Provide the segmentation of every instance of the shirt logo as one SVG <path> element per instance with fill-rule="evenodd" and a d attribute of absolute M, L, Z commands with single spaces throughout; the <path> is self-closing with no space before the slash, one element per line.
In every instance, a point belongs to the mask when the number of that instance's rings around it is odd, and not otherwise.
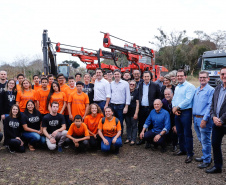
<path fill-rule="evenodd" d="M 10 127 L 14 128 L 18 128 L 19 126 L 19 122 L 10 121 L 9 124 Z"/>
<path fill-rule="evenodd" d="M 8 100 L 11 102 L 15 100 L 15 95 L 8 95 Z"/>
<path fill-rule="evenodd" d="M 52 126 L 56 126 L 60 123 L 59 122 L 58 120 L 51 120 L 53 121 L 49 121 L 49 125 Z"/>
<path fill-rule="evenodd" d="M 33 117 L 29 118 L 29 122 L 33 123 L 38 122 L 39 122 L 40 118 L 37 116 L 35 117 Z"/>

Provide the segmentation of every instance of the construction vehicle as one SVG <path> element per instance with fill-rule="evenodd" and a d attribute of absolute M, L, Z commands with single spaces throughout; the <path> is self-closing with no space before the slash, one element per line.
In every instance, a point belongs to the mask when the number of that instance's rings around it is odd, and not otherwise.
<path fill-rule="evenodd" d="M 140 72 L 149 71 L 152 73 L 152 80 L 155 81 L 159 78 L 160 75 L 164 75 L 169 71 L 163 66 L 155 65 L 155 54 L 154 50 L 147 47 L 142 47 L 133 43 L 124 40 L 117 37 L 113 36 L 108 33 L 100 32 L 104 34 L 103 45 L 106 49 L 107 48 L 111 49 L 111 52 L 119 51 L 120 52 L 125 55 L 126 55 L 127 59 L 130 63 L 128 67 L 125 67 L 121 69 L 122 72 L 127 71 L 131 71 L 135 69 L 142 71 Z M 128 44 L 125 44 L 124 47 L 117 46 L 112 44 L 111 40 L 110 36 L 111 37 L 124 41 Z M 127 45 L 131 44 L 131 46 Z"/>
<path fill-rule="evenodd" d="M 226 67 L 226 49 L 224 50 L 216 50 L 208 51 L 204 52 L 202 56 L 198 59 L 198 66 L 203 70 L 207 71 L 209 73 L 210 81 L 209 79 L 209 84 L 214 87 L 221 83 L 220 76 L 220 70 L 222 67 Z"/>
<path fill-rule="evenodd" d="M 63 73 L 66 79 L 68 79 L 70 70 L 70 68 L 68 64 L 58 64 L 57 66 L 56 59 L 56 53 L 54 49 L 51 41 L 49 37 L 48 36 L 48 30 L 44 30 L 42 35 L 43 39 L 42 43 L 43 47 L 42 46 L 43 54 L 43 61 L 44 75 L 52 74 L 56 77 L 58 73 Z"/>
<path fill-rule="evenodd" d="M 63 44 L 59 43 L 51 42 L 50 38 L 47 38 L 47 30 L 44 30 L 43 37 L 43 48 L 44 66 L 45 74 L 50 73 L 55 74 L 56 71 L 61 72 L 64 66 L 60 65 L 58 67 L 58 70 L 55 69 L 56 63 L 56 52 L 71 54 L 71 55 L 79 58 L 82 62 L 86 64 L 87 70 L 94 70 L 97 68 L 107 69 L 113 71 L 116 69 L 120 69 L 122 73 L 123 72 L 128 71 L 132 72 L 135 68 L 142 72 L 146 71 L 150 71 L 153 77 L 153 81 L 157 80 L 161 73 L 166 73 L 169 71 L 165 67 L 161 66 L 155 65 L 154 60 L 154 50 L 146 47 L 141 47 L 135 44 L 134 43 L 132 47 L 127 44 L 123 47 L 118 46 L 111 44 L 110 34 L 104 32 L 104 36 L 103 43 L 104 47 L 112 50 L 110 51 L 105 51 L 101 49 L 97 50 Z M 116 61 L 118 60 L 117 53 L 121 53 L 127 56 L 127 60 L 131 63 L 126 67 L 121 68 L 121 65 L 117 65 Z M 115 65 L 110 65 L 103 63 L 101 63 L 101 59 L 109 59 L 113 60 Z M 52 44 L 56 44 L 55 51 L 53 49 Z M 80 50 L 71 49 L 71 47 L 80 48 Z M 97 59 L 98 63 L 94 63 Z M 70 73 L 65 72 L 66 75 Z M 67 72 L 66 68 L 63 69 Z M 60 46 L 65 46 L 64 48 Z M 118 39 L 120 38 L 114 37 Z"/>

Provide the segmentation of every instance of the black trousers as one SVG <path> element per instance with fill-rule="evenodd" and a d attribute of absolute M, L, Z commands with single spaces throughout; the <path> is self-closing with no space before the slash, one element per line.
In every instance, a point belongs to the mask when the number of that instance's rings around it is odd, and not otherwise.
<path fill-rule="evenodd" d="M 214 162 L 214 166 L 217 168 L 222 169 L 223 162 L 221 146 L 222 144 L 222 139 L 224 136 L 226 132 L 226 128 L 222 127 L 217 127 L 214 123 L 212 133 L 212 144 L 213 150 Z"/>
<path fill-rule="evenodd" d="M 95 140 L 94 136 L 90 136 L 89 144 L 91 148 L 96 149 L 101 147 L 101 142 L 102 140 L 98 134 L 96 139 Z"/>
<path fill-rule="evenodd" d="M 10 150 L 22 153 L 25 152 L 25 148 L 23 144 L 23 146 L 19 146 L 21 145 L 21 141 L 17 139 L 11 139 L 7 141 L 7 142 L 9 146 Z"/>
<path fill-rule="evenodd" d="M 0 143 L 2 139 L 3 138 L 3 134 L 1 132 L 0 135 Z"/>
<path fill-rule="evenodd" d="M 142 132 L 143 126 L 145 122 L 151 111 L 152 110 L 148 107 L 145 107 L 141 106 L 139 110 L 138 119 L 139 123 L 138 124 L 138 138 L 140 134 Z M 151 129 L 152 125 L 148 128 Z"/>
<path fill-rule="evenodd" d="M 84 140 L 77 143 L 79 143 L 79 147 L 75 147 L 75 146 L 74 142 L 70 139 L 69 145 L 72 146 L 70 147 L 76 151 L 82 152 L 87 151 L 87 150 L 89 146 L 89 141 L 88 140 Z M 83 137 L 74 137 L 75 139 L 79 139 Z"/>

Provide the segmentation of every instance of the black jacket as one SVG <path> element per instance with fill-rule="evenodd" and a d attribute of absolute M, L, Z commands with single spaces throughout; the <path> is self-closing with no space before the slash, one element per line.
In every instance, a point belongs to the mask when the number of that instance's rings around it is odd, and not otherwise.
<path fill-rule="evenodd" d="M 153 105 L 154 100 L 156 99 L 160 99 L 161 97 L 160 89 L 159 85 L 151 81 L 150 82 L 148 96 L 149 104 L 149 108 L 152 109 L 154 108 Z M 143 94 L 143 83 L 140 83 L 139 86 L 139 101 L 141 107 L 141 103 Z"/>
<path fill-rule="evenodd" d="M 216 117 L 217 117 L 217 116 L 216 112 L 217 108 L 218 99 L 221 87 L 221 85 L 218 85 L 215 89 L 215 91 L 213 95 L 211 108 L 210 113 L 211 118 Z M 223 102 L 223 103 L 220 109 L 219 116 L 221 120 L 224 127 L 226 127 L 226 95 Z"/>

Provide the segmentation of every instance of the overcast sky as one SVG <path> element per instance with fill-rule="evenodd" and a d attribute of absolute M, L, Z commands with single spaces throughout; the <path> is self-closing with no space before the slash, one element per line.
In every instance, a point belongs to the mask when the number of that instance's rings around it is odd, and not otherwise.
<path fill-rule="evenodd" d="M 10 63 L 14 61 L 18 58 L 42 58 L 42 50 L 41 43 L 43 30 L 47 28 L 51 41 L 94 49 L 103 48 L 103 35 L 100 31 L 108 32 L 113 35 L 137 44 L 155 49 L 148 41 L 153 41 L 154 35 L 158 35 L 157 28 L 161 28 L 167 32 L 174 30 L 178 31 L 187 30 L 187 36 L 194 36 L 193 32 L 196 30 L 202 30 L 208 33 L 214 32 L 218 30 L 226 30 L 226 26 L 225 22 L 226 14 L 225 8 L 226 4 L 224 0 L 158 0 L 141 0 L 137 1 L 131 0 L 116 0 L 112 1 L 102 0 L 69 0 L 53 0 L 40 0 L 36 1 L 20 0 L 0 0 L 0 64 L 5 62 Z M 79 61 L 79 59 L 68 54 L 57 53 L 57 58 L 58 62 L 65 60 L 74 60 Z M 123 46 L 125 43 L 112 39 L 113 44 Z"/>

